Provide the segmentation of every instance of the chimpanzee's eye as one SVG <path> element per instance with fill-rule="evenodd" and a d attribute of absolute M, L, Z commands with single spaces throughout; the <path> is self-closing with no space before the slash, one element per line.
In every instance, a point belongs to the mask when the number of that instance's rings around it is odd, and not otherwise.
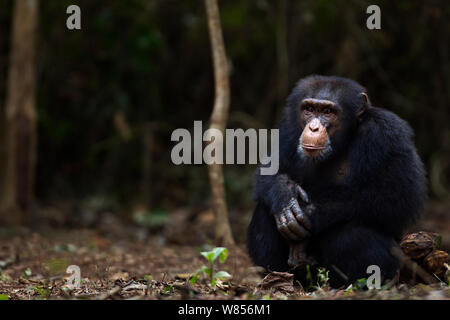
<path fill-rule="evenodd" d="M 305 107 L 305 110 L 308 112 L 313 112 L 313 107 L 309 105 Z"/>
<path fill-rule="evenodd" d="M 325 108 L 323 111 L 324 114 L 330 114 L 331 113 L 331 109 L 329 108 Z"/>

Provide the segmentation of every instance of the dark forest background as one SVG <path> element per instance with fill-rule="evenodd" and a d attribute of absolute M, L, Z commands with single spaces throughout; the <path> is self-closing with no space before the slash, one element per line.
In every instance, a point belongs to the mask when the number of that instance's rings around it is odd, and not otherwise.
<path fill-rule="evenodd" d="M 211 204 L 206 165 L 174 166 L 170 159 L 172 131 L 177 128 L 192 129 L 194 120 L 209 121 L 214 98 L 214 82 L 209 38 L 203 1 L 137 0 L 124 1 L 48 0 L 40 3 L 36 59 L 37 156 L 35 186 L 36 201 L 32 211 L 33 223 L 59 227 L 76 226 L 95 226 L 95 222 L 106 213 L 113 219 L 156 228 L 177 218 L 181 209 L 185 216 L 192 217 L 208 210 Z M 287 95 L 298 79 L 310 74 L 338 75 L 355 79 L 367 88 L 373 104 L 390 109 L 408 121 L 416 132 L 416 145 L 428 171 L 430 200 L 429 212 L 433 203 L 448 221 L 450 168 L 450 3 L 446 1 L 377 1 L 382 13 L 382 30 L 366 29 L 366 9 L 373 1 L 284 0 L 280 1 L 257 0 L 253 1 L 219 1 L 226 50 L 231 64 L 231 100 L 228 128 L 275 128 Z M 241 241 L 254 204 L 251 198 L 253 166 L 227 165 L 224 169 L 230 219 L 237 239 Z M 0 0 L 0 106 L 4 111 L 11 41 L 13 0 Z M 69 31 L 66 27 L 66 7 L 78 3 L 82 12 L 82 31 Z"/>

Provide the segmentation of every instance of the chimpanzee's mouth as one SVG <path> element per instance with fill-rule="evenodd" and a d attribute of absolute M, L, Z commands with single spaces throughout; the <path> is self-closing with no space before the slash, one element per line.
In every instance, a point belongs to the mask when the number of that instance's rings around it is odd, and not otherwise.
<path fill-rule="evenodd" d="M 312 151 L 323 150 L 327 148 L 327 145 L 319 146 L 316 145 L 302 144 L 302 148 L 308 151 Z"/>
<path fill-rule="evenodd" d="M 324 160 L 331 154 L 332 150 L 331 144 L 329 140 L 325 143 L 316 143 L 308 141 L 303 142 L 301 136 L 299 143 L 297 147 L 297 151 L 300 155 L 303 160 L 308 161 L 320 161 Z"/>

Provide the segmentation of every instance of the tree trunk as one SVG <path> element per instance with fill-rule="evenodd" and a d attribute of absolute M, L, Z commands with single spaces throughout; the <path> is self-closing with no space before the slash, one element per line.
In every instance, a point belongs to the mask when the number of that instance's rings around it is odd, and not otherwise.
<path fill-rule="evenodd" d="M 205 0 L 211 46 L 213 56 L 215 83 L 215 100 L 211 120 L 210 128 L 219 130 L 224 134 L 226 125 L 230 100 L 229 77 L 229 72 L 222 33 L 221 29 L 219 12 L 217 0 Z M 224 181 L 222 165 L 213 163 L 208 168 L 212 194 L 212 202 L 215 215 L 215 230 L 216 240 L 219 244 L 227 246 L 234 244 L 228 217 L 224 186 Z"/>
<path fill-rule="evenodd" d="M 35 77 L 35 43 L 38 14 L 38 0 L 15 0 L 9 72 L 7 88 L 5 123 L 5 170 L 2 183 L 2 195 L 0 213 L 0 218 L 4 223 L 17 224 L 25 224 L 29 222 L 29 215 L 32 208 L 34 197 L 34 177 L 36 154 L 36 129 L 35 90 L 36 86 Z"/>
<path fill-rule="evenodd" d="M 277 110 L 282 110 L 285 104 L 285 100 L 288 93 L 289 79 L 289 60 L 288 56 L 287 35 L 287 0 L 278 0 L 276 6 L 277 4 L 276 15 L 276 35 L 277 69 L 277 101 L 279 105 Z"/>
<path fill-rule="evenodd" d="M 152 179 L 151 175 L 152 171 L 153 158 L 152 156 L 154 145 L 154 135 L 155 123 L 149 122 L 151 121 L 146 121 L 143 125 L 143 144 L 142 167 L 141 195 L 141 199 L 143 203 L 148 209 L 152 208 L 153 201 Z"/>

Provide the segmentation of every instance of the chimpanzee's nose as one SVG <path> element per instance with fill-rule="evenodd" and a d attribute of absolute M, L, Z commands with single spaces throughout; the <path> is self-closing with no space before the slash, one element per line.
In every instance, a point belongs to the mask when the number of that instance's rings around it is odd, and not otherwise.
<path fill-rule="evenodd" d="M 309 127 L 312 132 L 315 132 L 319 130 L 320 125 L 320 121 L 316 118 L 314 119 L 309 123 Z"/>

